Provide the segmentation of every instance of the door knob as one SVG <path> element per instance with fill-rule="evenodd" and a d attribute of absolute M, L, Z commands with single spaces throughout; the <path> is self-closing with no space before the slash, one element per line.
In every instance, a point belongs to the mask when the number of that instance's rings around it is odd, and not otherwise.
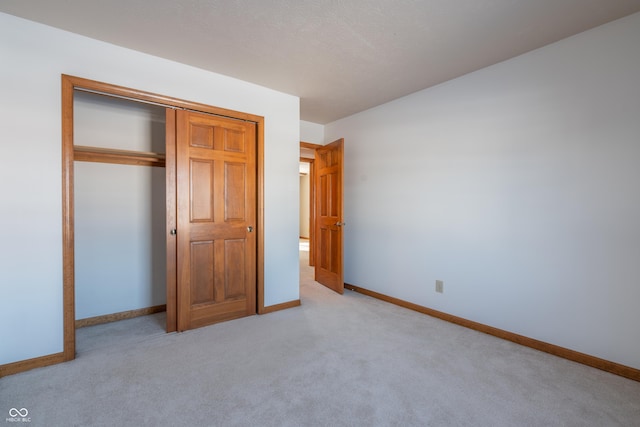
<path fill-rule="evenodd" d="M 249 233 L 253 232 L 253 228 L 252 226 L 248 226 L 247 229 L 247 230 Z"/>
<path fill-rule="evenodd" d="M 345 225 L 347 224 L 343 222 L 339 222 L 339 221 L 334 224 L 339 227 L 340 227 L 344 225 Z"/>
<path fill-rule="evenodd" d="M 170 232 L 171 235 L 175 235 L 177 234 L 177 230 L 175 229 L 171 229 Z"/>

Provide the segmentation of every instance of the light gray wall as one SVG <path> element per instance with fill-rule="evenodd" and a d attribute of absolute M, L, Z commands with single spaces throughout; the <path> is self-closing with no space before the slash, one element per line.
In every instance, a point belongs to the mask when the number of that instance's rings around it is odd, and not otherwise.
<path fill-rule="evenodd" d="M 300 176 L 300 220 L 300 237 L 310 237 L 309 223 L 310 219 L 310 213 L 309 209 L 310 199 L 310 176 Z M 306 142 L 322 145 L 324 144 L 324 125 L 323 125 L 301 120 L 300 123 L 300 140 Z M 306 155 L 310 152 L 313 154 L 313 150 L 306 149 L 305 155 L 302 157 L 314 157 Z"/>
<path fill-rule="evenodd" d="M 640 14 L 636 14 L 485 69 L 330 124 L 325 127 L 325 141 L 345 137 L 345 278 L 347 282 L 452 314 L 640 369 L 640 158 Z M 444 280 L 444 294 L 434 293 L 434 280 Z"/>
<path fill-rule="evenodd" d="M 75 213 L 75 289 L 76 319 L 84 318 L 166 304 L 166 216 L 165 169 L 156 167 L 76 162 L 74 171 Z M 159 153 L 165 153 L 165 108 L 79 92 L 74 96 L 74 136 L 76 145 L 80 145 Z"/>
<path fill-rule="evenodd" d="M 300 137 L 301 141 L 307 142 L 320 145 L 324 144 L 324 127 L 323 125 L 301 120 L 300 123 Z"/>
<path fill-rule="evenodd" d="M 0 221 L 5 227 L 0 256 L 0 364 L 61 352 L 63 347 L 62 269 L 61 140 L 61 90 L 60 77 L 63 73 L 262 116 L 265 120 L 264 138 L 265 184 L 264 192 L 265 242 L 265 306 L 299 299 L 298 223 L 299 189 L 299 145 L 300 137 L 299 98 L 235 79 L 101 42 L 0 13 L 0 127 L 2 134 L 0 149 L 0 189 L 3 201 L 0 205 Z"/>

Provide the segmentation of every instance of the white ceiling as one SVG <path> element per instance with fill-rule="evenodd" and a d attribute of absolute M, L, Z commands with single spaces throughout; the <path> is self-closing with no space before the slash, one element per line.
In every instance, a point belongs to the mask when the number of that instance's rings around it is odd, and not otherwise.
<path fill-rule="evenodd" d="M 188 64 L 299 96 L 301 100 L 301 119 L 324 124 L 515 56 L 640 10 L 640 0 L 233 0 L 1 0 L 1 11 L 118 45 Z"/>

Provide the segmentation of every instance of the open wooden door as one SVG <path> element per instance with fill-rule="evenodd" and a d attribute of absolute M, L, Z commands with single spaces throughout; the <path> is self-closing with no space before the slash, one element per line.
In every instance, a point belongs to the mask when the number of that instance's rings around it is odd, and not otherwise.
<path fill-rule="evenodd" d="M 256 153 L 256 127 L 254 123 L 188 111 L 178 110 L 177 115 L 176 174 L 177 218 L 177 329 L 181 331 L 256 313 Z"/>
<path fill-rule="evenodd" d="M 344 140 L 340 139 L 325 146 L 316 149 L 315 160 L 315 195 L 316 201 L 315 234 L 316 245 L 315 268 L 315 280 L 340 294 L 344 293 L 343 260 L 343 147 Z"/>

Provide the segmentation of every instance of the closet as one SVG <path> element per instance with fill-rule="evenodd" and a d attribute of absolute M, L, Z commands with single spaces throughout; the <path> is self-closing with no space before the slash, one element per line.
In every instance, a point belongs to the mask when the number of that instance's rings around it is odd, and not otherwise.
<path fill-rule="evenodd" d="M 75 358 L 75 329 L 80 319 L 120 318 L 122 314 L 143 314 L 166 308 L 166 332 L 182 331 L 236 318 L 285 308 L 290 305 L 264 306 L 264 191 L 264 121 L 263 117 L 67 75 L 62 75 L 62 199 L 64 342 L 63 361 Z"/>
<path fill-rule="evenodd" d="M 166 303 L 166 205 L 164 156 L 165 148 L 165 111 L 164 107 L 90 93 L 75 91 L 73 104 L 74 118 L 75 266 L 75 317 L 78 325 L 96 323 L 130 312 L 154 312 L 163 310 Z"/>

